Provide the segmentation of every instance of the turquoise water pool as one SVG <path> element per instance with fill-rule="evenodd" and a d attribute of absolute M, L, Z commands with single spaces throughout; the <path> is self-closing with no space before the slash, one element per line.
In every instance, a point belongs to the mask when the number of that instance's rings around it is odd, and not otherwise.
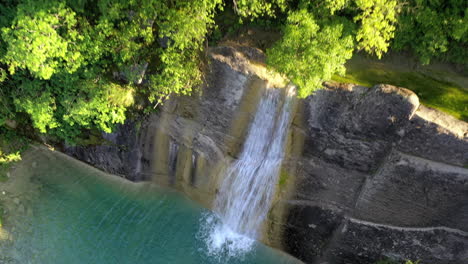
<path fill-rule="evenodd" d="M 250 252 L 231 257 L 219 252 L 210 256 L 205 242 L 204 219 L 214 217 L 210 211 L 199 206 L 178 193 L 149 184 L 133 184 L 102 173 L 56 153 L 49 153 L 44 157 L 35 157 L 35 166 L 28 171 L 32 174 L 31 180 L 37 188 L 25 198 L 27 207 L 24 217 L 18 217 L 14 224 L 14 241 L 6 251 L 5 246 L 2 253 L 4 262 L 44 264 L 114 264 L 185 263 L 299 263 L 293 258 L 256 242 Z"/>

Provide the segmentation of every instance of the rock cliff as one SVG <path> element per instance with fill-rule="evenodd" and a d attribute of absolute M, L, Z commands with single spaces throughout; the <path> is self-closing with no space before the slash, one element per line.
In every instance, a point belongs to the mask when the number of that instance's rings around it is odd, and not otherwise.
<path fill-rule="evenodd" d="M 406 89 L 383 85 L 368 88 L 351 85 L 330 85 L 305 100 L 301 125 L 294 131 L 304 139 L 303 149 L 298 156 L 290 156 L 286 164 L 293 164 L 296 184 L 292 197 L 281 205 L 287 213 L 286 220 L 272 225 L 283 225 L 283 245 L 288 252 L 309 263 L 370 263 L 383 258 L 420 260 L 424 263 L 462 263 L 468 256 L 468 170 L 464 167 L 468 162 L 468 124 L 436 111 L 420 105 L 415 94 Z"/>
<path fill-rule="evenodd" d="M 295 256 L 307 263 L 372 263 L 383 258 L 420 260 L 424 263 L 462 263 L 468 259 L 468 140 L 468 124 L 419 104 L 417 96 L 407 89 L 386 85 L 377 85 L 371 88 L 353 85 L 327 83 L 326 88 L 303 100 L 297 102 L 292 126 L 289 131 L 286 154 L 277 186 L 276 198 L 265 223 L 263 241 Z M 224 168 L 239 154 L 247 130 L 263 90 L 281 85 L 281 78 L 267 71 L 262 64 L 264 57 L 258 49 L 241 47 L 216 47 L 209 50 L 209 64 L 204 85 L 196 95 L 171 99 L 160 111 L 141 120 L 128 121 L 114 133 L 102 135 L 109 143 L 104 145 L 65 148 L 69 154 L 106 171 L 134 180 L 149 180 L 176 188 L 208 207 L 212 205 Z"/>

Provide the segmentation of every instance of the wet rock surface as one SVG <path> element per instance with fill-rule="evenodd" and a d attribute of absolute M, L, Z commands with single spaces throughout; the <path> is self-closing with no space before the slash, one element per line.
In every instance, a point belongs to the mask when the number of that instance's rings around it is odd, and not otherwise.
<path fill-rule="evenodd" d="M 386 85 L 377 85 L 371 88 L 353 85 L 326 83 L 326 88 L 299 102 L 288 139 L 287 151 L 282 170 L 288 172 L 281 176 L 277 195 L 266 226 L 264 241 L 282 249 L 308 263 L 372 263 L 387 258 L 402 261 L 408 259 L 434 264 L 440 263 L 463 264 L 468 258 L 468 124 L 435 110 L 420 105 L 417 96 L 407 89 Z M 69 154 L 111 173 L 123 175 L 131 180 L 150 180 L 175 187 L 210 208 L 217 191 L 223 165 L 227 164 L 238 155 L 262 91 L 269 85 L 252 67 L 251 61 L 261 62 L 265 56 L 256 49 L 235 47 L 217 47 L 210 50 L 205 84 L 195 96 L 170 99 L 159 112 L 137 122 L 129 122 L 110 135 L 104 135 L 110 143 L 105 146 L 77 147 L 66 148 Z"/>

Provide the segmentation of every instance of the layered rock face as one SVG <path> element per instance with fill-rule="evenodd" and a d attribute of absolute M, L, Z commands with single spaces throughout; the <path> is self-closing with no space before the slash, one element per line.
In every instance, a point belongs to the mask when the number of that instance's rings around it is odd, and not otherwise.
<path fill-rule="evenodd" d="M 468 162 L 468 124 L 418 104 L 417 96 L 407 89 L 384 85 L 368 88 L 351 85 L 328 85 L 328 89 L 322 90 L 305 100 L 301 120 L 294 132 L 304 138 L 304 148 L 300 155 L 291 156 L 287 163 L 297 167 L 294 171 L 295 187 L 292 198 L 284 202 L 287 214 L 284 229 L 283 245 L 287 251 L 308 263 L 372 263 L 383 258 L 420 260 L 424 263 L 464 263 L 468 258 L 468 170 L 464 167 Z"/>
<path fill-rule="evenodd" d="M 292 126 L 289 130 L 286 154 L 279 179 L 274 204 L 265 223 L 263 242 L 286 251 L 307 263 L 372 263 L 383 258 L 421 260 L 421 263 L 465 263 L 468 258 L 468 130 L 468 124 L 419 104 L 417 96 L 409 90 L 386 85 L 378 85 L 372 88 L 350 85 L 327 84 L 326 88 L 303 100 L 297 102 Z M 158 113 L 137 121 L 130 121 L 114 133 L 103 135 L 111 144 L 100 146 L 67 148 L 68 153 L 106 171 L 124 176 L 132 180 L 150 180 L 179 189 L 207 207 L 211 207 L 225 168 L 240 152 L 247 130 L 264 89 L 279 86 L 261 65 L 264 58 L 261 52 L 252 48 L 216 47 L 209 51 L 210 62 L 204 87 L 195 96 L 170 99 Z"/>

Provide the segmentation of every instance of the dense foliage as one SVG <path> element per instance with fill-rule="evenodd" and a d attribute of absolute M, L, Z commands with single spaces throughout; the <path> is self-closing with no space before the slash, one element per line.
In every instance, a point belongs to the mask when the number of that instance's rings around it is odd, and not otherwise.
<path fill-rule="evenodd" d="M 282 38 L 267 50 L 267 63 L 276 70 L 284 74 L 299 86 L 299 96 L 305 97 L 321 86 L 321 82 L 345 71 L 344 63 L 358 50 L 380 57 L 391 48 L 411 51 L 418 55 L 425 64 L 436 58 L 467 64 L 468 59 L 467 42 L 468 38 L 467 3 L 461 0 L 324 0 L 320 1 L 300 0 L 63 0 L 5 0 L 0 3 L 0 126 L 13 119 L 22 126 L 34 128 L 38 132 L 71 142 L 85 130 L 111 131 L 115 124 L 124 122 L 128 111 L 138 102 L 148 109 L 162 102 L 172 94 L 189 94 L 202 80 L 202 55 L 207 42 L 216 27 L 215 18 L 224 14 L 218 11 L 231 9 L 241 21 L 268 21 L 282 31 Z"/>
<path fill-rule="evenodd" d="M 299 87 L 298 94 L 301 97 L 305 97 L 320 86 L 323 81 L 331 78 L 333 74 L 337 72 L 342 74 L 345 72 L 344 63 L 351 58 L 354 46 L 352 37 L 349 33 L 348 25 L 344 23 L 337 23 L 333 21 L 318 25 L 313 15 L 303 9 L 289 14 L 283 37 L 273 48 L 268 51 L 268 63 L 275 66 L 277 70 L 286 74 Z"/>
<path fill-rule="evenodd" d="M 465 0 L 409 0 L 401 3 L 402 6 L 394 44 L 394 48 L 400 50 L 409 49 L 418 55 L 423 64 L 428 64 L 434 58 L 468 65 L 468 2 Z"/>
<path fill-rule="evenodd" d="M 199 62 L 204 40 L 213 22 L 215 10 L 222 5 L 220 0 L 189 0 L 167 1 L 139 0 L 101 1 L 11 0 L 0 3 L 0 68 L 1 94 L 0 125 L 9 119 L 17 119 L 23 112 L 29 117 L 31 125 L 39 131 L 71 142 L 85 129 L 96 129 L 110 133 L 115 124 L 124 122 L 127 109 L 133 104 L 136 94 L 143 94 L 151 104 L 161 101 L 172 93 L 187 94 L 201 81 Z M 146 83 L 142 83 L 142 75 L 148 71 Z"/>

